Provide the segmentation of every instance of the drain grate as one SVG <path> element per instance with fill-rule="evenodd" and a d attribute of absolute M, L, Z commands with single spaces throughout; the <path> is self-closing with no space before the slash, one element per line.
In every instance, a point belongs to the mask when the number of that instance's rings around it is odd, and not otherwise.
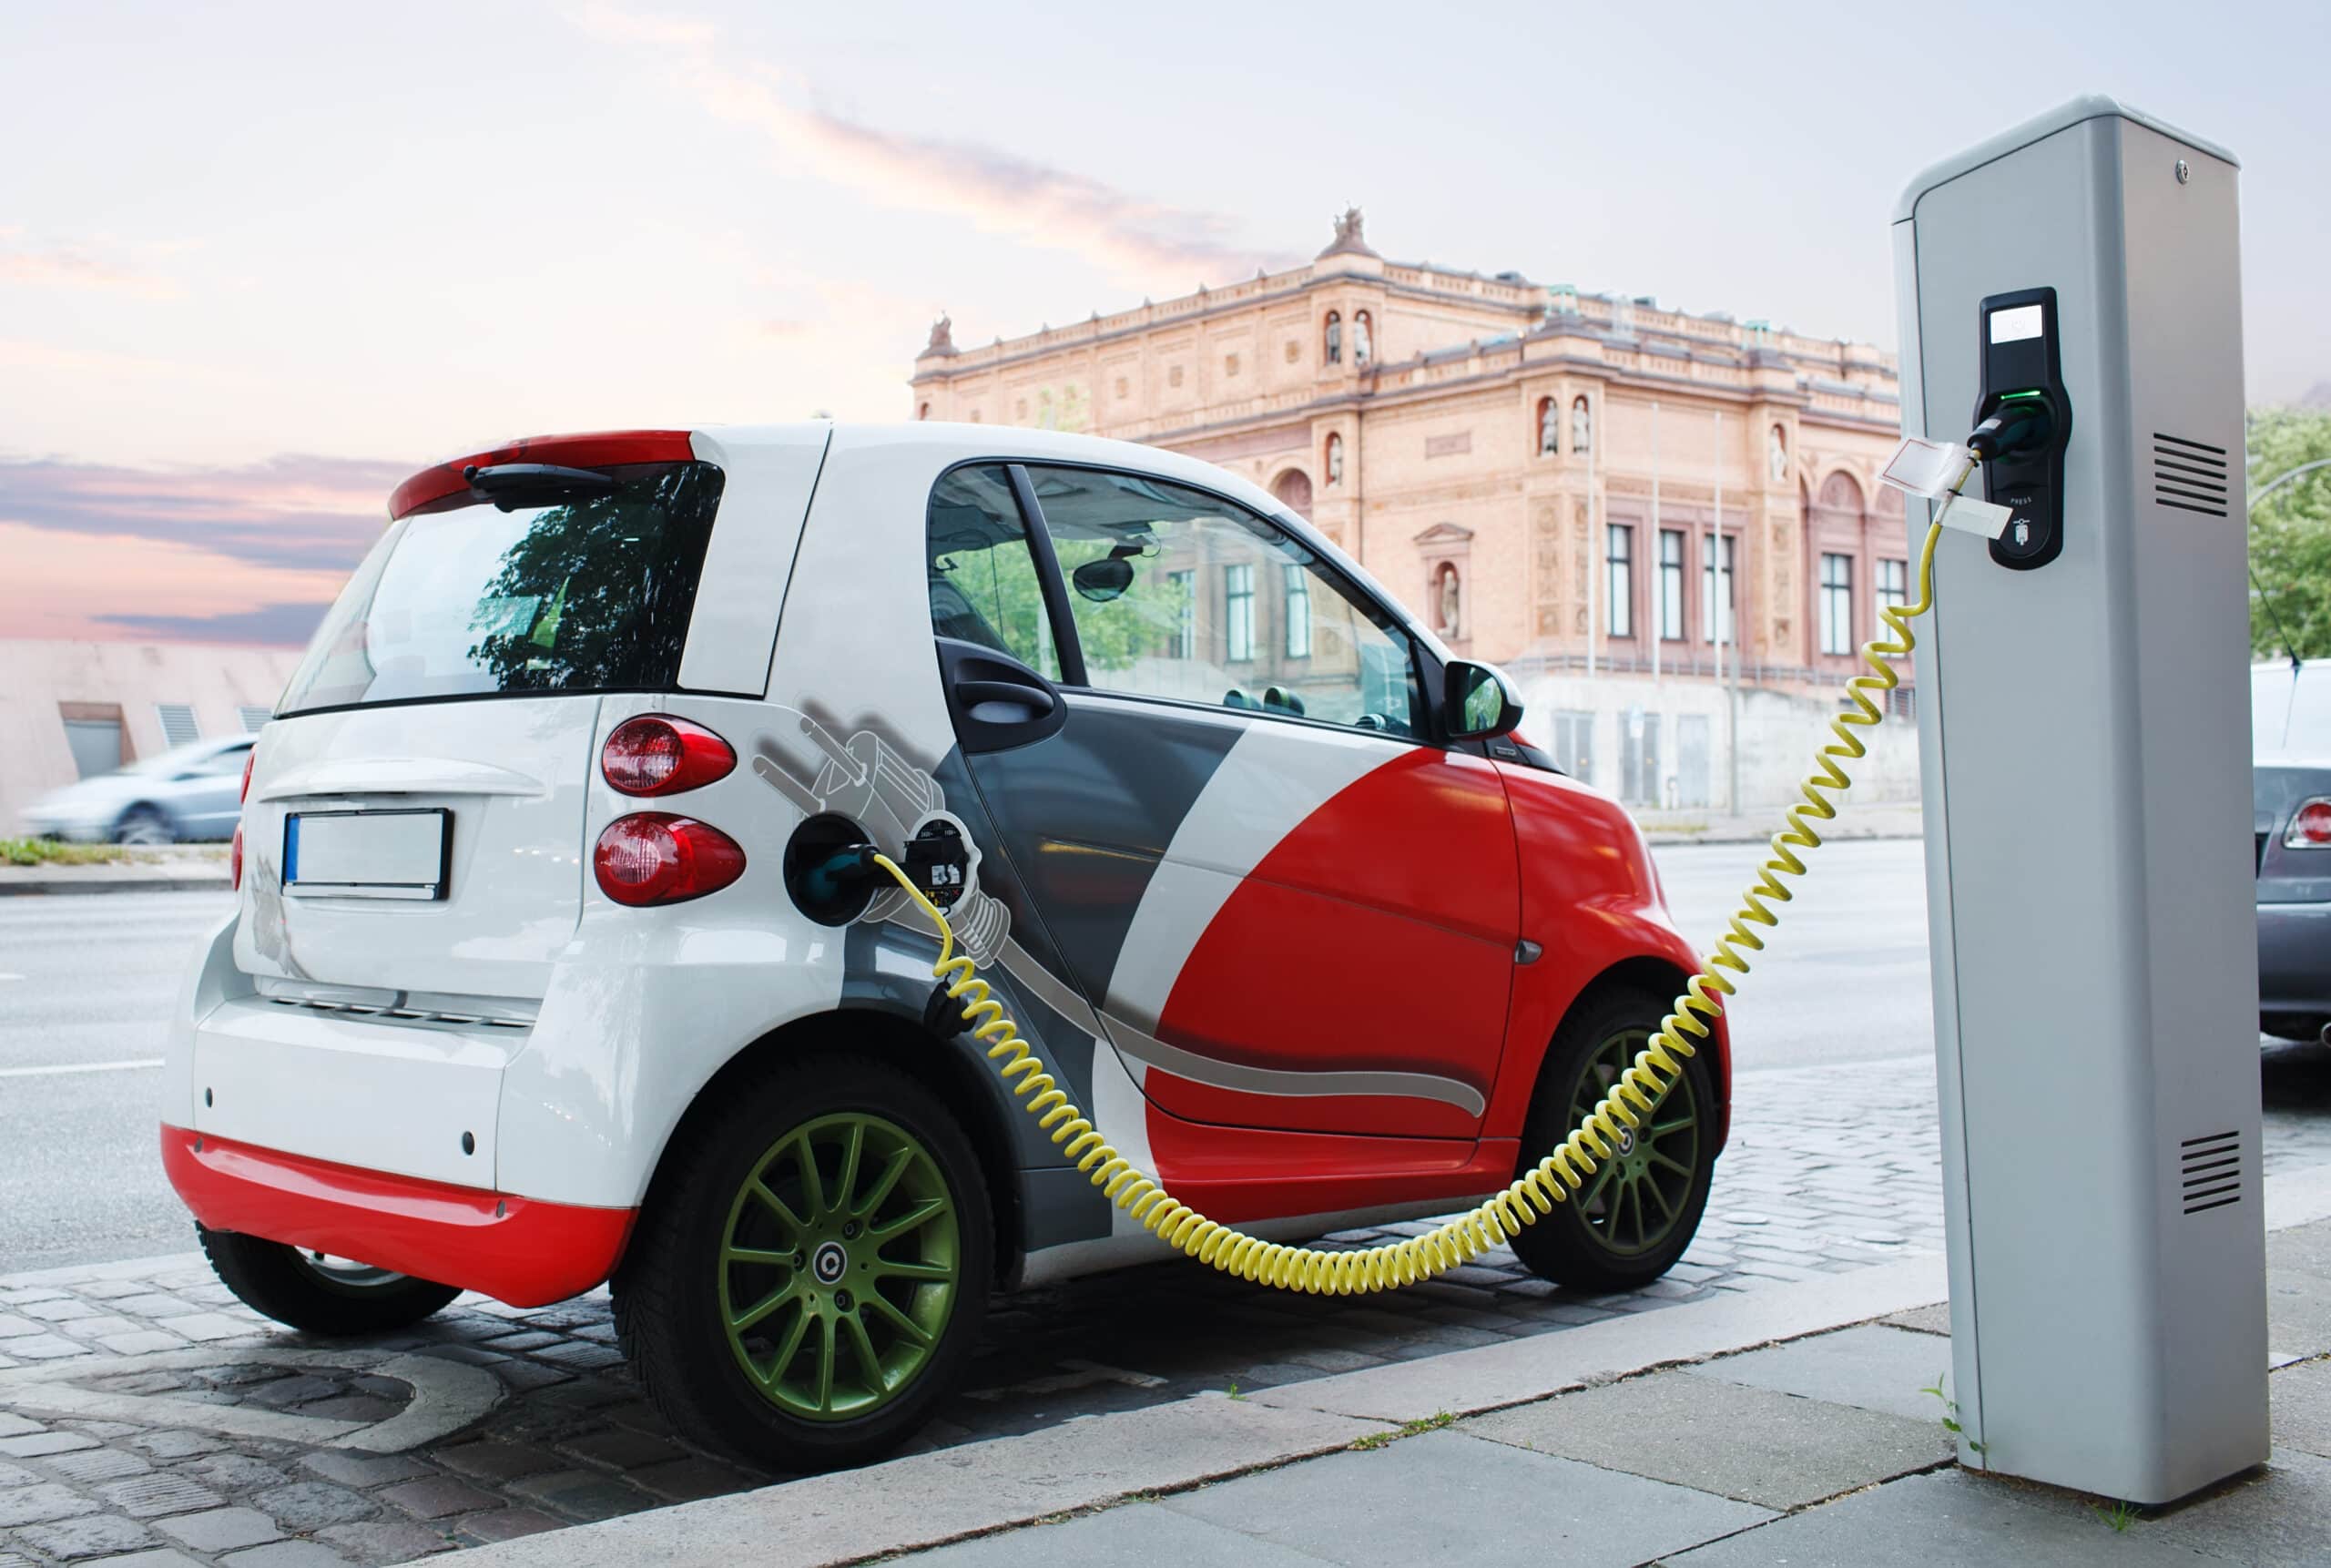
<path fill-rule="evenodd" d="M 2180 1147 L 2183 1212 L 2190 1215 L 2238 1203 L 2242 1197 L 2243 1179 L 2239 1133 L 2232 1131 L 2182 1141 Z"/>

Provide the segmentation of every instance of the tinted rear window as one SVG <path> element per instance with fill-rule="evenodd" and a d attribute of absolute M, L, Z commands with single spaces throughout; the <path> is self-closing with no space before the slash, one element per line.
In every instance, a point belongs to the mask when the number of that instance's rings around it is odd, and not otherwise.
<path fill-rule="evenodd" d="M 675 684 L 722 484 L 720 470 L 698 462 L 610 470 L 621 483 L 607 496 L 501 509 L 492 503 L 458 496 L 445 508 L 416 513 L 392 525 L 328 612 L 284 697 L 280 712 L 499 694 L 668 689 Z"/>

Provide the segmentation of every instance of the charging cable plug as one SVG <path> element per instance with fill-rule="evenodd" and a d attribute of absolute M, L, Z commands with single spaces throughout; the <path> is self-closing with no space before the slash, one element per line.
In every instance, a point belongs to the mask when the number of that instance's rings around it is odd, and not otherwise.
<path fill-rule="evenodd" d="M 2045 397 L 2035 395 L 2016 395 L 2006 400 L 1999 409 L 1977 425 L 1965 441 L 1966 449 L 1980 462 L 1989 463 L 1996 459 L 2045 449 L 2055 436 L 2055 419 Z"/>
<path fill-rule="evenodd" d="M 809 900 L 821 905 L 839 901 L 851 891 L 871 884 L 876 878 L 882 876 L 878 848 L 869 842 L 845 846 L 808 869 L 803 876 L 803 892 Z"/>

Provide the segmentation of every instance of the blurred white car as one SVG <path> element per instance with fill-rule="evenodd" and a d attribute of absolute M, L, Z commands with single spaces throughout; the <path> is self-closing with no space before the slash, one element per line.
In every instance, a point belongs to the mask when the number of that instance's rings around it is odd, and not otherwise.
<path fill-rule="evenodd" d="M 257 737 L 248 734 L 198 741 L 131 764 L 117 770 L 84 779 L 44 797 L 22 814 L 26 832 L 36 837 L 131 844 L 164 844 L 190 840 L 223 840 L 231 836 L 239 817 L 241 779 Z"/>

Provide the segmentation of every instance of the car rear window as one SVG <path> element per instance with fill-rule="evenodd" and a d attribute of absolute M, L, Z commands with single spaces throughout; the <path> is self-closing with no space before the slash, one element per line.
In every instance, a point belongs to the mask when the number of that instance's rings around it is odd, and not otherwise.
<path fill-rule="evenodd" d="M 497 695 L 668 689 L 675 684 L 723 481 L 718 467 L 691 462 L 608 469 L 618 484 L 609 494 L 552 503 L 501 504 L 464 492 L 393 524 L 349 582 L 319 628 L 277 711 L 284 715 L 328 708 Z"/>

